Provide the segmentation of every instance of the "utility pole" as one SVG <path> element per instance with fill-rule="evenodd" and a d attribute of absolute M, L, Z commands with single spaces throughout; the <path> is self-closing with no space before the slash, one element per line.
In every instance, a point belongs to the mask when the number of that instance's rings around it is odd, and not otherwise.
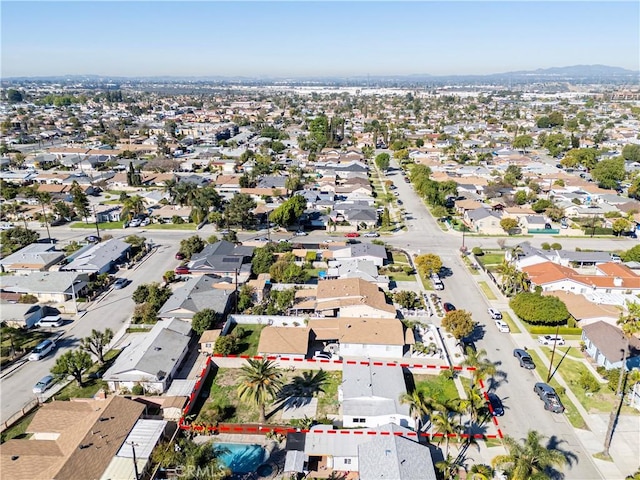
<path fill-rule="evenodd" d="M 133 442 L 128 443 L 131 445 L 132 449 L 133 460 L 134 466 L 134 476 L 135 480 L 139 480 L 139 475 L 136 456 L 135 447 L 135 446 L 139 445 Z"/>
<path fill-rule="evenodd" d="M 100 238 L 100 235 L 98 222 L 95 205 L 93 205 L 94 218 L 96 227 L 97 237 Z"/>
<path fill-rule="evenodd" d="M 53 243 L 52 240 L 50 233 L 48 220 L 46 214 L 46 212 L 44 206 L 44 202 L 41 197 L 40 199 L 39 197 L 40 203 L 42 208 L 43 218 L 47 232 L 48 238 L 50 244 Z"/>
<path fill-rule="evenodd" d="M 550 361 L 548 373 L 546 381 L 547 383 L 550 381 L 551 377 L 551 372 L 553 364 L 554 357 L 557 344 L 557 340 L 559 329 L 559 324 L 557 324 L 556 328 L 556 332 L 554 340 L 553 345 L 552 353 Z"/>
<path fill-rule="evenodd" d="M 235 270 L 235 295 L 234 293 L 235 301 L 235 306 L 234 310 L 235 314 L 238 314 L 238 278 L 239 270 L 237 267 Z"/>

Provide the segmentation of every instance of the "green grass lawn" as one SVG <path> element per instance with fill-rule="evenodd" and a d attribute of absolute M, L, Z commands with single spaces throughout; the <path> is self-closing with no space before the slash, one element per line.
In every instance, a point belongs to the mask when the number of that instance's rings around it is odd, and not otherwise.
<path fill-rule="evenodd" d="M 573 427 L 588 430 L 588 428 L 582 417 L 573 403 L 564 392 L 558 391 L 561 387 L 557 380 L 552 377 L 549 383 L 557 392 L 565 408 L 565 414 Z M 546 380 L 548 374 L 549 362 L 544 362 L 535 351 L 529 350 L 529 352 L 536 365 L 536 370 L 542 379 Z"/>
<path fill-rule="evenodd" d="M 309 274 L 310 279 L 311 278 L 318 278 L 319 276 L 319 272 L 327 270 L 324 268 L 308 268 L 304 270 Z"/>
<path fill-rule="evenodd" d="M 521 331 L 508 312 L 501 312 L 503 316 L 503 319 L 509 326 L 511 333 L 521 333 Z"/>
<path fill-rule="evenodd" d="M 25 434 L 26 430 L 30 424 L 34 416 L 37 411 L 37 409 L 31 413 L 24 417 L 18 422 L 7 429 L 1 433 L 0 438 L 0 443 L 3 443 L 9 440 L 14 439 L 24 439 L 28 438 L 32 434 Z"/>
<path fill-rule="evenodd" d="M 170 223 L 163 223 L 165 224 L 157 223 L 153 223 L 148 225 L 144 228 L 148 230 L 196 230 L 197 225 L 193 223 L 176 224 Z"/>
<path fill-rule="evenodd" d="M 502 263 L 504 259 L 504 253 L 493 253 L 487 252 L 482 255 L 476 257 L 481 264 L 485 266 L 490 265 L 498 265 Z"/>
<path fill-rule="evenodd" d="M 110 229 L 123 229 L 123 224 L 122 220 L 117 222 L 104 222 L 98 224 L 99 229 L 105 230 Z M 80 222 L 75 222 L 70 225 L 71 228 L 82 229 L 95 229 L 95 223 L 86 223 L 84 221 Z"/>
<path fill-rule="evenodd" d="M 232 332 L 236 331 L 240 328 L 245 331 L 240 341 L 240 349 L 236 354 L 243 355 L 257 355 L 257 349 L 261 332 L 265 325 L 235 325 Z"/>
<path fill-rule="evenodd" d="M 78 386 L 76 381 L 74 380 L 54 395 L 54 399 L 62 401 L 71 399 L 72 398 L 91 398 L 102 388 L 107 388 L 106 382 L 100 379 L 89 379 L 87 378 L 90 373 L 103 372 L 112 364 L 115 359 L 121 352 L 121 350 L 110 350 L 104 354 L 105 363 L 102 367 L 97 363 L 87 370 L 83 376 L 85 380 L 82 387 Z"/>
<path fill-rule="evenodd" d="M 415 275 L 409 275 L 402 272 L 394 272 L 388 274 L 390 280 L 398 282 L 398 281 L 409 282 L 415 282 Z"/>
<path fill-rule="evenodd" d="M 480 288 L 487 298 L 487 299 L 492 300 L 496 300 L 497 298 L 487 283 L 483 281 L 479 281 L 478 284 Z"/>
<path fill-rule="evenodd" d="M 450 399 L 460 398 L 453 379 L 450 379 L 443 375 L 434 375 L 414 374 L 413 379 L 416 390 L 422 390 L 428 397 L 440 402 L 444 402 Z"/>
<path fill-rule="evenodd" d="M 408 265 L 409 263 L 407 257 L 404 253 L 400 252 L 392 252 L 392 255 L 393 263 L 400 264 L 404 264 Z"/>
<path fill-rule="evenodd" d="M 590 395 L 580 384 L 579 380 L 581 375 L 585 374 L 593 375 L 584 364 L 581 360 L 573 359 L 574 358 L 583 358 L 581 353 L 577 349 L 570 347 L 561 347 L 556 349 L 553 362 L 554 370 L 558 367 L 557 371 L 568 384 L 575 395 L 586 410 L 590 413 L 609 413 L 617 404 L 617 400 L 614 392 L 610 390 L 607 384 L 601 384 L 600 390 Z M 551 358 L 552 350 L 544 346 L 542 349 L 546 356 L 546 365 L 548 366 Z M 637 410 L 626 407 L 623 413 L 630 414 L 639 414 Z"/>
<path fill-rule="evenodd" d="M 338 388 L 342 381 L 342 371 L 327 371 L 328 384 L 324 387 L 325 392 L 318 395 L 318 407 L 316 415 L 318 419 L 326 417 L 329 415 L 336 415 L 339 413 Z"/>

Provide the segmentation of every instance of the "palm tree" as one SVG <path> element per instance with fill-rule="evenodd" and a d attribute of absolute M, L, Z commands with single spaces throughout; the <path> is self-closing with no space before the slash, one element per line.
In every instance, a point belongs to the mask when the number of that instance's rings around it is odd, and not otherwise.
<path fill-rule="evenodd" d="M 459 471 L 460 466 L 459 457 L 455 458 L 448 454 L 447 454 L 445 459 L 436 463 L 435 467 L 441 472 L 444 479 L 450 479 L 457 478 Z"/>
<path fill-rule="evenodd" d="M 451 404 L 445 405 L 440 404 L 430 417 L 432 426 L 434 431 L 443 436 L 445 443 L 445 456 L 449 456 L 449 446 L 451 436 L 458 436 L 461 432 L 461 427 L 460 422 L 456 420 L 454 414 L 459 414 L 463 411 L 458 407 L 456 407 Z"/>
<path fill-rule="evenodd" d="M 514 263 L 507 262 L 506 260 L 496 268 L 501 277 L 502 287 L 503 292 L 508 296 L 514 295 L 522 291 L 528 290 L 530 282 L 526 273 L 518 270 Z"/>
<path fill-rule="evenodd" d="M 544 480 L 552 478 L 545 472 L 549 469 L 554 469 L 557 467 L 562 467 L 568 462 L 565 454 L 558 450 L 549 446 L 545 446 L 540 443 L 543 437 L 536 431 L 530 429 L 523 444 L 520 443 L 510 436 L 505 436 L 504 443 L 508 451 L 506 455 L 499 455 L 492 460 L 492 467 L 497 468 L 504 469 L 509 480 Z"/>
<path fill-rule="evenodd" d="M 264 423 L 266 418 L 266 403 L 273 400 L 280 390 L 282 386 L 282 374 L 278 370 L 276 364 L 272 361 L 264 359 L 248 359 L 248 365 L 244 365 L 241 369 L 242 374 L 239 379 L 240 384 L 237 389 L 238 395 L 241 401 L 258 406 L 260 415 L 260 423 Z"/>
<path fill-rule="evenodd" d="M 467 478 L 469 480 L 491 480 L 494 475 L 493 467 L 492 469 L 491 466 L 484 464 L 474 464 L 469 470 Z"/>
<path fill-rule="evenodd" d="M 483 349 L 477 350 L 477 351 L 470 347 L 467 347 L 466 352 L 466 357 L 462 364 L 464 366 L 475 369 L 472 372 L 472 379 L 471 386 L 473 387 L 480 380 L 484 380 L 488 377 L 495 375 L 497 371 L 496 365 L 486 358 L 487 352 Z"/>
<path fill-rule="evenodd" d="M 465 386 L 465 391 L 468 398 L 462 402 L 466 412 L 470 416 L 472 423 L 477 423 L 481 413 L 486 409 L 486 402 L 482 393 L 478 387 L 474 385 L 470 386 Z"/>
<path fill-rule="evenodd" d="M 305 371 L 293 378 L 290 384 L 291 393 L 295 394 L 295 396 L 306 397 L 312 397 L 321 392 L 325 392 L 324 388 L 328 381 L 327 373 L 321 369 L 314 373 L 310 371 Z"/>
<path fill-rule="evenodd" d="M 138 195 L 134 195 L 125 199 L 123 203 L 122 217 L 128 219 L 144 212 L 145 210 L 145 202 L 144 198 Z"/>
<path fill-rule="evenodd" d="M 426 397 L 423 391 L 414 389 L 411 393 L 406 393 L 400 396 L 400 403 L 409 405 L 410 415 L 414 418 L 416 431 L 420 431 L 422 420 L 424 416 L 429 414 L 430 410 L 430 406 L 432 402 L 431 398 Z"/>
<path fill-rule="evenodd" d="M 624 382 L 627 372 L 626 360 L 629 349 L 630 338 L 635 334 L 640 332 L 640 304 L 633 302 L 628 304 L 628 315 L 621 315 L 617 323 L 620 327 L 625 338 L 625 345 L 623 351 L 621 369 L 618 381 L 618 385 L 616 391 L 619 401 L 617 408 L 613 409 L 611 413 L 608 428 L 606 433 L 603 452 L 605 456 L 609 457 L 609 451 L 613 435 L 613 430 L 625 397 L 622 393 Z"/>
<path fill-rule="evenodd" d="M 176 195 L 176 188 L 178 184 L 177 180 L 172 178 L 172 179 L 165 180 L 164 185 L 164 192 L 169 194 L 170 199 L 171 203 L 175 203 Z"/>

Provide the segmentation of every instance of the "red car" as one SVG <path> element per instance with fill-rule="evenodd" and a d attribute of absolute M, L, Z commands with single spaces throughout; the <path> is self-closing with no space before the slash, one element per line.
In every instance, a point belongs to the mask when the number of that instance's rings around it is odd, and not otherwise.
<path fill-rule="evenodd" d="M 184 260 L 185 258 L 184 254 L 180 253 L 182 252 L 177 252 L 175 255 L 175 259 L 180 260 Z"/>
<path fill-rule="evenodd" d="M 348 238 L 356 238 L 360 236 L 360 234 L 356 232 L 349 232 L 351 233 L 346 233 L 344 236 Z"/>
<path fill-rule="evenodd" d="M 179 266 L 174 269 L 175 274 L 182 275 L 189 274 L 190 272 L 188 267 L 184 266 Z"/>

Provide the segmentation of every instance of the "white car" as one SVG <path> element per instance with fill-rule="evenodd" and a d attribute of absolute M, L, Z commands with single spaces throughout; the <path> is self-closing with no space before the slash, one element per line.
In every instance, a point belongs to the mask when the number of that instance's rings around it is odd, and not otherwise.
<path fill-rule="evenodd" d="M 363 235 L 365 237 L 379 237 L 379 234 L 376 232 L 368 232 Z"/>
<path fill-rule="evenodd" d="M 139 227 L 141 223 L 141 220 L 136 218 L 136 219 L 131 220 L 129 223 L 129 227 Z"/>
<path fill-rule="evenodd" d="M 500 312 L 497 310 L 492 308 L 488 308 L 488 312 L 491 318 L 495 320 L 500 320 L 503 318 L 501 312 Z"/>
<path fill-rule="evenodd" d="M 144 226 L 142 227 L 149 225 L 151 222 L 150 218 L 146 217 L 140 224 L 140 226 Z"/>
<path fill-rule="evenodd" d="M 294 236 L 306 236 L 307 234 L 307 233 L 303 231 L 302 231 L 295 232 Z"/>
<path fill-rule="evenodd" d="M 562 336 L 550 335 L 541 335 L 539 336 L 538 337 L 538 342 L 543 345 L 553 345 L 555 341 L 556 345 L 563 345 L 565 344 L 565 340 Z"/>
<path fill-rule="evenodd" d="M 510 329 L 507 323 L 502 320 L 495 320 L 496 327 L 497 327 L 500 332 L 505 333 L 510 333 Z"/>

